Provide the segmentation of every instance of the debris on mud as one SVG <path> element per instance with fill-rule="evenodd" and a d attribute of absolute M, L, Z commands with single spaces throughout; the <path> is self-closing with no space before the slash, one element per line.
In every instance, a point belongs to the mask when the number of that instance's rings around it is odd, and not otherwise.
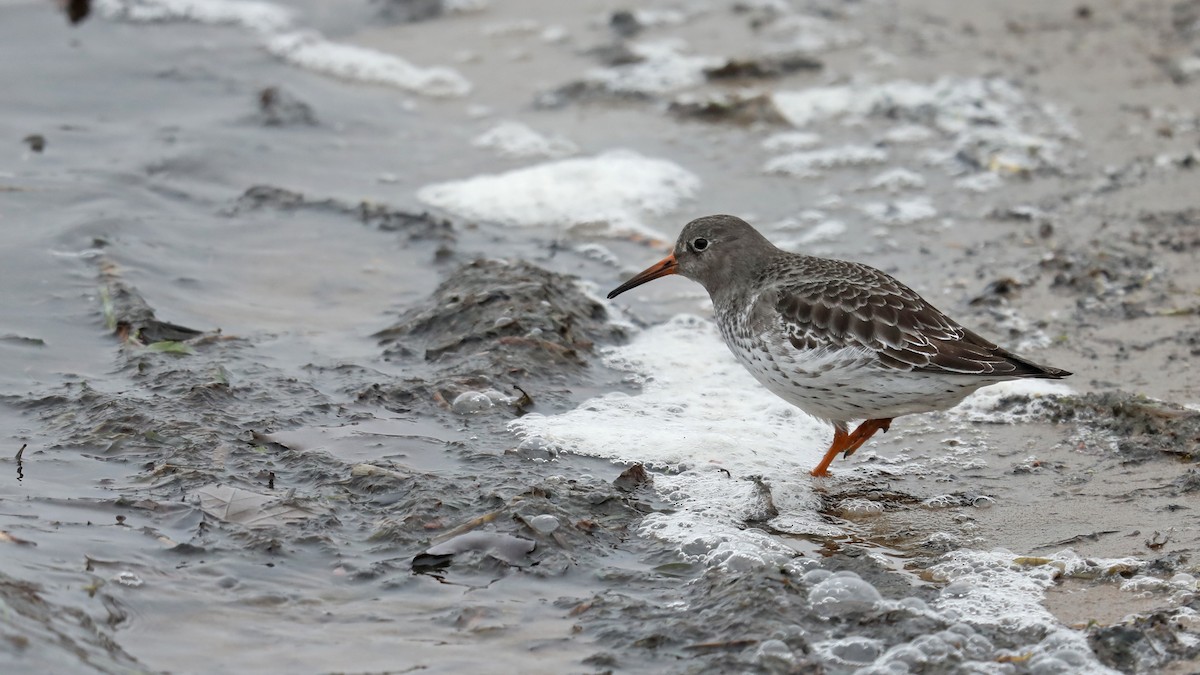
<path fill-rule="evenodd" d="M 695 119 L 711 122 L 727 122 L 744 125 L 760 123 L 774 125 L 783 125 L 787 123 L 780 114 L 769 95 L 761 93 L 730 92 L 699 94 L 684 94 L 676 97 L 668 104 L 668 111 L 678 117 Z"/>
<path fill-rule="evenodd" d="M 154 311 L 136 290 L 121 279 L 120 267 L 110 258 L 102 258 L 99 262 L 102 308 L 107 328 L 117 335 L 120 340 L 154 348 L 158 345 L 158 351 L 181 353 L 187 351 L 180 343 L 200 337 L 204 333 L 198 330 L 158 320 Z"/>
<path fill-rule="evenodd" d="M 454 556 L 466 553 L 474 553 L 497 559 L 510 565 L 518 566 L 530 564 L 527 555 L 535 549 L 536 542 L 504 533 L 481 531 L 474 531 L 461 534 L 433 545 L 413 559 L 412 566 L 414 572 L 421 572 L 425 570 L 445 567 Z"/>
<path fill-rule="evenodd" d="M 392 208 L 386 205 L 364 201 L 354 204 L 332 198 L 320 199 L 310 199 L 301 193 L 273 186 L 259 185 L 247 189 L 235 204 L 225 210 L 224 215 L 234 217 L 244 213 L 270 209 L 286 212 L 299 211 L 314 211 L 355 218 L 363 224 L 374 227 L 386 232 L 402 232 L 412 241 L 432 241 L 440 244 L 439 257 L 447 255 L 456 238 L 454 226 L 449 219 L 435 217 L 427 212 L 410 212 Z"/>
<path fill-rule="evenodd" d="M 1117 449 L 1126 462 L 1140 462 L 1168 455 L 1194 461 L 1200 454 L 1200 411 L 1170 403 L 1120 391 L 1069 395 L 1032 397 L 1017 395 L 1000 400 L 997 409 L 1054 423 L 1075 422 L 1109 433 Z"/>

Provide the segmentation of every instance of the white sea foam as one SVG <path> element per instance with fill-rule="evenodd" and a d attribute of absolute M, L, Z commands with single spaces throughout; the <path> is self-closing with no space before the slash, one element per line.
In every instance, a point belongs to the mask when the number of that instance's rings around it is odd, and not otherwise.
<path fill-rule="evenodd" d="M 821 140 L 820 135 L 811 132 L 799 131 L 791 131 L 772 134 L 762 142 L 762 147 L 769 152 L 785 152 L 810 149 L 819 144 Z"/>
<path fill-rule="evenodd" d="M 770 486 L 770 493 L 779 515 L 770 519 L 771 527 L 794 533 L 835 532 L 834 528 L 821 522 L 808 471 L 819 461 L 830 439 L 831 429 L 764 390 L 728 352 L 711 321 L 684 315 L 646 330 L 627 345 L 606 349 L 602 358 L 611 367 L 629 372 L 644 385 L 641 394 L 612 393 L 589 400 L 573 411 L 553 416 L 527 415 L 509 425 L 520 438 L 541 437 L 567 451 L 625 462 L 640 462 L 669 472 L 655 475 L 655 489 L 679 508 L 674 514 L 652 514 L 643 522 L 644 531 L 677 544 L 686 553 L 725 563 L 727 558 L 769 560 L 775 556 L 791 557 L 791 550 L 765 533 L 743 529 L 747 521 L 769 518 L 763 487 L 749 479 L 760 475 Z"/>
<path fill-rule="evenodd" d="M 825 220 L 815 225 L 803 233 L 794 240 L 797 244 L 804 245 L 830 241 L 834 241 L 846 233 L 847 227 L 842 221 L 836 220 Z"/>
<path fill-rule="evenodd" d="M 463 180 L 430 185 L 420 189 L 416 196 L 424 203 L 450 211 L 464 218 L 489 221 L 516 226 L 557 226 L 565 229 L 590 226 L 610 234 L 634 232 L 661 239 L 665 236 L 642 223 L 646 216 L 670 211 L 697 192 L 700 186 L 700 178 L 672 162 L 646 157 L 630 150 L 613 150 L 596 156 L 553 161 L 498 174 L 487 174 Z"/>
<path fill-rule="evenodd" d="M 436 97 L 463 96 L 471 91 L 471 83 L 455 70 L 442 66 L 424 67 L 415 65 L 398 56 L 377 50 L 330 41 L 316 31 L 295 29 L 293 11 L 276 4 L 254 0 L 100 0 L 97 4 L 100 13 L 110 18 L 133 22 L 188 21 L 205 24 L 238 26 L 261 33 L 264 48 L 270 53 L 294 65 L 320 73 L 346 79 L 391 86 L 416 93 Z"/>
<path fill-rule="evenodd" d="M 890 225 L 906 225 L 931 219 L 937 216 L 937 210 L 928 196 L 918 196 L 907 199 L 899 199 L 888 202 L 875 202 L 864 204 L 861 208 L 863 212 L 878 222 Z"/>
<path fill-rule="evenodd" d="M 1018 89 L 1005 80 L 997 78 L 947 78 L 926 83 L 900 80 L 878 84 L 854 84 L 776 92 L 772 99 L 780 114 L 796 127 L 806 128 L 819 123 L 834 121 L 854 125 L 873 115 L 900 119 L 909 125 L 892 129 L 884 138 L 893 143 L 923 140 L 935 129 L 951 143 L 944 152 L 999 174 L 1021 173 L 1059 165 L 1060 140 L 1077 137 L 1077 132 L 1053 109 L 1032 104 Z"/>
<path fill-rule="evenodd" d="M 774 94 L 773 100 L 782 115 L 796 127 L 805 127 L 818 121 L 847 116 L 864 117 L 873 114 L 886 114 L 915 117 L 922 122 L 930 122 L 944 131 L 959 131 L 974 120 L 1004 121 L 1014 107 L 1028 106 L 1022 94 L 1004 80 L 979 78 L 942 78 L 932 83 L 925 84 L 904 80 L 898 80 L 881 84 L 861 84 L 819 87 L 796 91 L 781 91 Z"/>
<path fill-rule="evenodd" d="M 190 21 L 200 23 L 220 25 L 235 25 L 263 32 L 272 32 L 286 28 L 293 22 L 292 12 L 286 8 L 276 4 L 251 0 L 98 0 L 96 7 L 101 14 L 108 18 L 134 22 Z"/>
<path fill-rule="evenodd" d="M 980 389 L 970 395 L 961 403 L 951 410 L 952 414 L 962 416 L 973 422 L 1010 423 L 1018 420 L 1018 416 L 1004 409 L 1003 403 L 1006 399 L 1016 396 L 1028 397 L 1035 399 L 1048 396 L 1061 396 L 1075 393 L 1071 387 L 1058 381 L 1042 379 L 1019 379 L 999 383 Z"/>
<path fill-rule="evenodd" d="M 1082 558 L 1072 551 L 1066 550 L 1050 555 L 1046 564 L 1015 564 L 1017 556 L 1009 551 L 998 549 L 991 551 L 961 550 L 948 554 L 943 561 L 932 568 L 932 572 L 950 581 L 934 604 L 941 611 L 953 610 L 967 623 L 978 625 L 1000 626 L 1012 632 L 1045 631 L 1049 634 L 1034 648 L 1033 652 L 1046 658 L 1055 658 L 1055 653 L 1074 652 L 1089 661 L 1086 673 L 1116 673 L 1097 662 L 1082 632 L 1064 628 L 1042 604 L 1045 589 L 1053 585 L 1060 576 L 1104 574 L 1108 569 L 1136 569 L 1144 565 L 1141 561 L 1131 558 L 1107 560 Z"/>
<path fill-rule="evenodd" d="M 926 184 L 924 177 L 919 173 L 903 168 L 898 167 L 883 171 L 872 179 L 870 183 L 870 188 L 881 189 L 894 193 L 907 190 L 924 188 Z"/>
<path fill-rule="evenodd" d="M 329 41 L 318 33 L 309 31 L 298 31 L 272 35 L 266 41 L 265 46 L 268 52 L 288 62 L 313 71 L 341 78 L 391 86 L 405 90 L 436 97 L 464 96 L 471 91 L 471 83 L 454 70 L 444 67 L 419 67 L 397 56 L 372 49 Z"/>
<path fill-rule="evenodd" d="M 524 124 L 514 121 L 505 121 L 497 124 L 473 140 L 472 144 L 476 146 L 491 149 L 504 156 L 521 158 L 534 157 L 564 157 L 577 153 L 579 148 L 571 141 L 559 136 L 546 137 Z"/>
<path fill-rule="evenodd" d="M 764 171 L 802 177 L 813 177 L 820 176 L 824 170 L 828 169 L 879 164 L 887 161 L 888 155 L 884 149 L 869 146 L 847 145 L 839 147 L 795 152 L 773 158 L 764 165 Z"/>
<path fill-rule="evenodd" d="M 999 175 L 989 172 L 981 172 L 966 176 L 955 181 L 954 185 L 956 188 L 970 192 L 981 193 L 993 190 L 1003 185 L 1003 180 Z"/>

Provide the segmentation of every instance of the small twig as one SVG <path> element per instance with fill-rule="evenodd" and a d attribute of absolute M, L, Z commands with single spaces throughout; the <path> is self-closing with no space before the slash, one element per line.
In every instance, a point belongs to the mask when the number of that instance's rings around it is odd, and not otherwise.
<path fill-rule="evenodd" d="M 23 444 L 14 457 L 19 464 L 22 460 L 23 452 L 24 452 L 28 444 Z"/>

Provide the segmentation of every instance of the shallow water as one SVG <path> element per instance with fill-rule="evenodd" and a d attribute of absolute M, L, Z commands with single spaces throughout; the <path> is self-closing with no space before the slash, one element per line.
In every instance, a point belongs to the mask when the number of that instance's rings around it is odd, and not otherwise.
<path fill-rule="evenodd" d="M 1178 8 L 1146 7 L 1143 22 L 1125 22 L 1114 3 L 1092 5 L 1088 17 L 1025 2 L 999 13 L 985 5 L 772 3 L 648 5 L 628 16 L 601 2 L 281 3 L 104 0 L 74 29 L 44 1 L 9 0 L 0 4 L 0 78 L 6 84 L 0 176 L 0 435 L 12 450 L 0 452 L 0 663 L 4 672 L 464 672 L 1082 672 L 1186 670 L 1197 656 L 1193 411 L 1136 397 L 1195 404 L 1194 226 L 1195 83 L 1176 83 L 1140 45 L 1165 41 L 1169 60 L 1198 46 Z M 716 340 L 702 288 L 669 278 L 605 303 L 602 292 L 661 256 L 684 221 L 713 211 L 741 214 L 785 247 L 866 261 L 894 273 L 965 323 L 1038 359 L 1076 371 L 1068 389 L 1008 387 L 981 393 L 953 412 L 903 419 L 820 482 L 807 477 L 830 431 L 759 390 Z M 128 342 L 121 321 L 138 316 L 130 298 L 144 300 L 159 320 L 203 332 L 186 345 L 156 344 L 143 315 Z M 398 18 L 422 5 L 445 10 L 410 24 Z"/>

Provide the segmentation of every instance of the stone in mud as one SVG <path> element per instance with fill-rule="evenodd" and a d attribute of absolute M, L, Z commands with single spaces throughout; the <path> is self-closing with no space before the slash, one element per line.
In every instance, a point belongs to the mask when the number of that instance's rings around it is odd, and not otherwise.
<path fill-rule="evenodd" d="M 247 189 L 234 205 L 224 210 L 224 216 L 235 217 L 245 212 L 269 209 L 284 211 L 294 211 L 309 210 L 353 217 L 361 223 L 388 232 L 404 232 L 410 240 L 419 241 L 429 240 L 448 245 L 453 243 L 456 237 L 454 226 L 448 219 L 435 217 L 427 212 L 411 212 L 393 208 L 386 205 L 363 201 L 356 204 L 331 198 L 321 199 L 311 199 L 301 193 L 273 186 L 259 185 Z"/>
<path fill-rule="evenodd" d="M 80 23 L 89 16 L 91 9 L 91 0 L 59 0 L 58 4 L 67 16 L 71 25 L 76 25 Z"/>
<path fill-rule="evenodd" d="M 42 153 L 46 146 L 46 138 L 41 134 L 30 134 L 23 138 L 23 142 L 27 144 L 31 151 L 35 153 Z"/>
<path fill-rule="evenodd" d="M 453 271 L 426 302 L 403 313 L 395 325 L 376 334 L 387 358 L 396 359 L 418 357 L 436 368 L 439 395 L 449 402 L 467 390 L 493 388 L 511 391 L 516 384 L 533 379 L 557 381 L 586 367 L 596 342 L 614 343 L 625 338 L 625 330 L 609 322 L 604 306 L 578 289 L 573 277 L 550 272 L 525 261 L 477 260 Z"/>
<path fill-rule="evenodd" d="M 643 465 L 639 463 L 631 466 L 622 472 L 613 482 L 614 486 L 622 490 L 628 491 L 632 491 L 642 486 L 653 484 L 653 477 L 648 473 Z"/>
<path fill-rule="evenodd" d="M 260 91 L 258 97 L 258 120 L 262 125 L 272 127 L 303 126 L 316 126 L 317 120 L 311 106 L 297 98 L 286 90 L 277 86 L 269 86 Z"/>
<path fill-rule="evenodd" d="M 645 28 L 633 12 L 626 10 L 614 11 L 610 17 L 609 22 L 610 29 L 619 37 L 625 39 L 634 37 Z"/>

